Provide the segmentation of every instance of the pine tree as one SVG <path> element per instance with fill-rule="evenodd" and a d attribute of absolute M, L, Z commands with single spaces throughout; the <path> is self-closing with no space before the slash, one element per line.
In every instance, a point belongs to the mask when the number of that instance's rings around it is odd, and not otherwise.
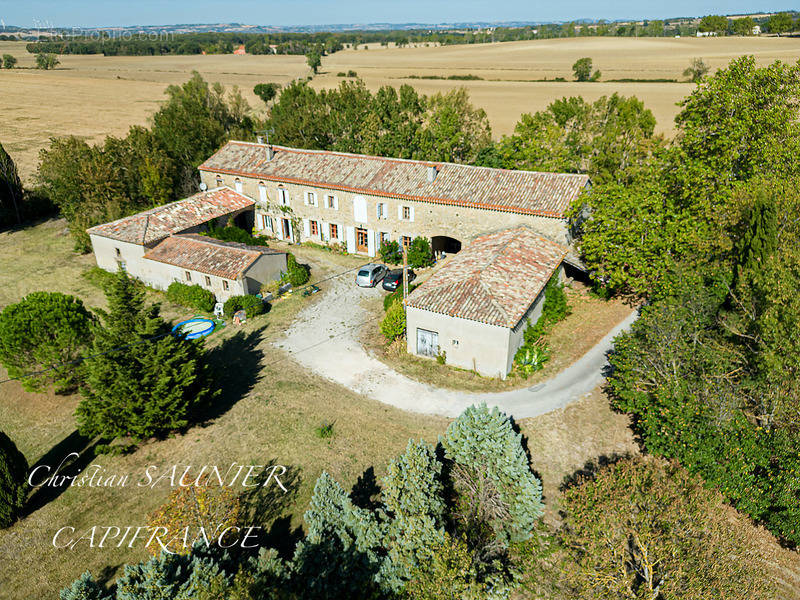
<path fill-rule="evenodd" d="M 111 600 L 111 595 L 107 593 L 105 589 L 95 581 L 90 572 L 86 571 L 81 577 L 73 582 L 69 588 L 62 589 L 59 596 L 60 600 Z"/>
<path fill-rule="evenodd" d="M 381 534 L 379 522 L 370 511 L 355 506 L 341 487 L 327 472 L 323 472 L 316 482 L 309 509 L 304 516 L 308 527 L 307 538 L 298 544 L 294 557 L 294 582 L 301 592 L 315 598 L 350 598 L 356 589 L 360 598 L 370 598 L 378 589 L 374 579 L 381 566 Z"/>
<path fill-rule="evenodd" d="M 459 515 L 473 546 L 487 557 L 503 552 L 510 543 L 524 541 L 532 535 L 536 521 L 543 513 L 540 482 L 531 471 L 520 434 L 516 433 L 509 418 L 494 406 L 491 410 L 484 404 L 467 408 L 447 429 L 446 434 L 441 440 L 447 458 L 453 461 L 452 475 L 456 489 L 460 495 Z"/>
<path fill-rule="evenodd" d="M 0 227 L 14 222 L 18 224 L 22 222 L 22 212 L 23 190 L 22 184 L 15 164 L 0 143 Z"/>
<path fill-rule="evenodd" d="M 380 575 L 382 581 L 394 591 L 399 591 L 411 577 L 413 571 L 432 560 L 434 548 L 441 545 L 445 538 L 443 525 L 445 508 L 441 478 L 442 465 L 437 459 L 433 448 L 423 441 L 416 443 L 410 439 L 405 453 L 389 464 L 382 494 L 384 511 L 387 517 L 386 532 L 383 544 L 388 554 Z"/>
<path fill-rule="evenodd" d="M 201 557 L 193 555 L 162 554 L 137 564 L 125 566 L 123 577 L 117 580 L 116 600 L 194 600 L 200 592 L 212 584 L 226 578 L 217 562 L 208 557 Z"/>
<path fill-rule="evenodd" d="M 86 361 L 86 389 L 76 412 L 80 432 L 85 435 L 98 435 L 111 439 L 127 435 L 138 440 L 186 427 L 199 409 L 212 395 L 210 385 L 211 377 L 204 350 L 200 344 L 172 335 L 169 325 L 159 317 L 158 306 L 145 307 L 144 294 L 124 272 L 120 271 L 106 291 L 109 309 L 102 314 L 103 327 L 96 327 L 94 342 L 90 353 L 93 357 Z"/>
<path fill-rule="evenodd" d="M 27 460 L 8 436 L 0 430 L 0 528 L 8 527 L 15 522 L 25 503 L 27 495 L 27 478 L 28 465 Z"/>

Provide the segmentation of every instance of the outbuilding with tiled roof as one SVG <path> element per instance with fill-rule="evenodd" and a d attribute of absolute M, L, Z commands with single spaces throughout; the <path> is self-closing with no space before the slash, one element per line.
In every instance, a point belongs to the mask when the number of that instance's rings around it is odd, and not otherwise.
<path fill-rule="evenodd" d="M 559 276 L 568 248 L 545 238 L 526 227 L 517 227 L 480 236 L 448 261 L 425 282 L 412 292 L 407 299 L 407 344 L 409 353 L 431 357 L 444 354 L 447 363 L 494 377 L 505 377 L 511 368 L 514 355 L 522 343 L 524 330 L 528 323 L 536 322 L 541 313 L 545 287 L 552 276 Z"/>

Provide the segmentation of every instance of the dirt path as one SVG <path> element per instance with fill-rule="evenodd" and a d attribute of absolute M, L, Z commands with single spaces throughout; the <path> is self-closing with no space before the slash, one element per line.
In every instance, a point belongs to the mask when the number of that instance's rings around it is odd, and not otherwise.
<path fill-rule="evenodd" d="M 482 402 L 496 406 L 519 419 L 533 417 L 553 411 L 589 394 L 602 382 L 607 352 L 611 349 L 613 338 L 631 325 L 635 318 L 634 312 L 576 362 L 550 379 L 528 388 L 496 393 L 473 393 L 442 389 L 418 382 L 398 373 L 367 353 L 359 341 L 359 326 L 377 326 L 377 317 L 371 317 L 362 306 L 363 301 L 383 293 L 378 289 L 357 288 L 349 274 L 331 281 L 320 300 L 302 311 L 277 345 L 292 355 L 299 363 L 326 378 L 370 398 L 406 410 L 419 413 L 455 417 L 470 405 Z"/>

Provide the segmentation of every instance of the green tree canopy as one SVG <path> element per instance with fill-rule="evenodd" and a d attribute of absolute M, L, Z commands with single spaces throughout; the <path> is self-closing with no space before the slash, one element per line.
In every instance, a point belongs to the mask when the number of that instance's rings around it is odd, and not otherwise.
<path fill-rule="evenodd" d="M 277 95 L 280 88 L 280 84 L 269 82 L 271 83 L 259 83 L 254 87 L 253 91 L 265 104 L 269 104 Z"/>
<path fill-rule="evenodd" d="M 125 436 L 140 440 L 186 427 L 212 396 L 213 380 L 202 346 L 196 342 L 172 335 L 170 326 L 160 318 L 157 306 L 145 307 L 143 293 L 123 271 L 119 271 L 106 292 L 109 310 L 101 314 L 103 325 L 96 328 L 91 350 L 92 358 L 86 362 L 86 389 L 76 412 L 80 431 L 85 435 L 113 438 Z"/>
<path fill-rule="evenodd" d="M 573 65 L 572 68 L 575 79 L 580 82 L 585 82 L 591 80 L 593 62 L 591 58 L 587 57 L 578 59 Z"/>
<path fill-rule="evenodd" d="M 725 33 L 728 28 L 728 20 L 726 17 L 718 15 L 709 15 L 703 17 L 700 22 L 699 29 L 702 32 Z"/>
<path fill-rule="evenodd" d="M 78 298 L 56 292 L 33 292 L 17 303 L 6 306 L 0 314 L 0 361 L 6 368 L 11 377 L 24 377 L 20 382 L 26 391 L 42 391 L 44 387 L 53 384 L 57 391 L 65 391 L 75 387 L 81 380 L 83 369 L 76 362 L 91 342 L 93 317 Z M 26 376 L 31 373 L 47 370 L 38 375 Z"/>
<path fill-rule="evenodd" d="M 28 463 L 24 456 L 18 449 L 12 440 L 0 430 L 0 529 L 9 526 L 15 522 L 24 506 L 27 497 L 28 489 L 27 479 Z"/>
<path fill-rule="evenodd" d="M 795 23 L 790 13 L 786 12 L 781 12 L 770 16 L 770 17 L 767 23 L 767 28 L 770 33 L 781 34 L 793 31 L 795 27 Z"/>
<path fill-rule="evenodd" d="M 0 227 L 14 223 L 21 224 L 23 219 L 22 213 L 23 195 L 23 188 L 15 163 L 0 143 Z"/>

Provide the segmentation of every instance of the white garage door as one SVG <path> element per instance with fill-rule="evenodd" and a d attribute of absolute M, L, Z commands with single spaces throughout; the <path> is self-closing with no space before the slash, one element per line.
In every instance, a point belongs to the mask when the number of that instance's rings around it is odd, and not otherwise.
<path fill-rule="evenodd" d="M 417 354 L 430 357 L 435 357 L 439 355 L 438 340 L 438 334 L 439 333 L 417 328 Z"/>

